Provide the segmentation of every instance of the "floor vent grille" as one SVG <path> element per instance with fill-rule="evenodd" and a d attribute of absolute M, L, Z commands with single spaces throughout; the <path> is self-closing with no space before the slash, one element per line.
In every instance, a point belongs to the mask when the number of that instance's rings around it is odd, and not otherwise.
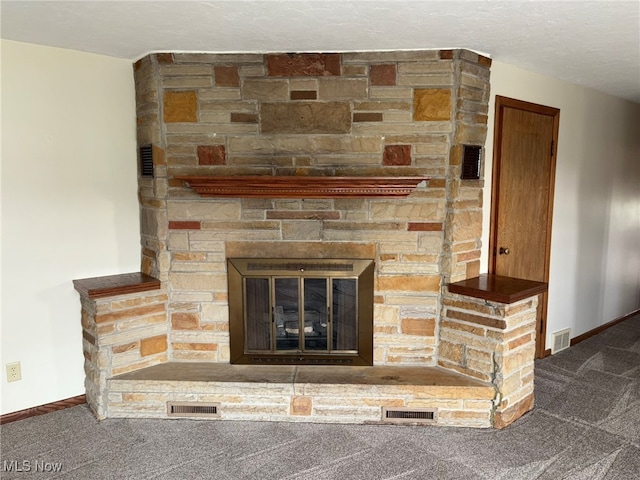
<path fill-rule="evenodd" d="M 382 407 L 382 420 L 384 423 L 407 424 L 435 424 L 437 421 L 437 409 L 394 408 Z"/>
<path fill-rule="evenodd" d="M 170 417 L 197 417 L 216 418 L 220 418 L 220 404 L 216 403 L 192 402 L 167 402 L 167 415 Z"/>
<path fill-rule="evenodd" d="M 554 354 L 566 349 L 570 346 L 570 328 L 565 329 L 551 334 L 551 338 L 552 342 L 551 349 L 551 353 Z"/>

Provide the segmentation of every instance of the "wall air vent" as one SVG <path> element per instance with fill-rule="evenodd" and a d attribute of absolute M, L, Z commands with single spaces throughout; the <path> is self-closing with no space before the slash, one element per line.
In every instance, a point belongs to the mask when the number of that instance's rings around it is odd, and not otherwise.
<path fill-rule="evenodd" d="M 437 409 L 431 408 L 394 408 L 382 407 L 382 423 L 403 424 L 436 424 L 437 420 Z"/>
<path fill-rule="evenodd" d="M 475 146 L 465 145 L 463 146 L 461 179 L 480 179 L 480 170 L 482 147 L 480 146 Z"/>
<path fill-rule="evenodd" d="M 193 417 L 216 418 L 220 418 L 220 404 L 216 403 L 192 402 L 167 402 L 167 417 Z"/>
<path fill-rule="evenodd" d="M 152 145 L 144 145 L 139 147 L 140 161 L 140 172 L 142 177 L 153 177 L 154 173 L 153 156 L 153 149 Z"/>
<path fill-rule="evenodd" d="M 551 353 L 554 354 L 566 349 L 570 346 L 570 328 L 568 328 L 551 334 Z"/>

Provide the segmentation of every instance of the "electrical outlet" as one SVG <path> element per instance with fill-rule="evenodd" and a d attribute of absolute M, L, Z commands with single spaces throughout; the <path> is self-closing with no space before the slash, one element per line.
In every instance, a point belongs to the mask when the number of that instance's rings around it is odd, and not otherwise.
<path fill-rule="evenodd" d="M 6 363 L 7 381 L 9 382 L 13 382 L 21 380 L 21 369 L 20 362 Z"/>

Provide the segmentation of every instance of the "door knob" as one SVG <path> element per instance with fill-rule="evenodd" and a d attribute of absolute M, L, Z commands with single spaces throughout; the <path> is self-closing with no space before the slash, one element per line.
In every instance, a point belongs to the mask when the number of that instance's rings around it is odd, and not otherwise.
<path fill-rule="evenodd" d="M 509 248 L 501 247 L 499 249 L 499 254 L 502 255 L 509 255 L 510 253 L 510 252 Z"/>

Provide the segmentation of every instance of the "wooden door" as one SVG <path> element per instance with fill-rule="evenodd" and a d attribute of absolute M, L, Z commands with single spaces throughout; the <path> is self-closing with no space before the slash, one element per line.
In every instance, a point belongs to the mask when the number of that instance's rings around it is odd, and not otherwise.
<path fill-rule="evenodd" d="M 498 96 L 496 100 L 490 240 L 489 246 L 490 252 L 489 273 L 544 282 L 548 282 L 554 181 L 555 177 L 555 157 L 559 120 L 559 109 Z M 545 356 L 547 294 L 540 296 L 537 324 L 536 355 L 539 359 Z"/>

